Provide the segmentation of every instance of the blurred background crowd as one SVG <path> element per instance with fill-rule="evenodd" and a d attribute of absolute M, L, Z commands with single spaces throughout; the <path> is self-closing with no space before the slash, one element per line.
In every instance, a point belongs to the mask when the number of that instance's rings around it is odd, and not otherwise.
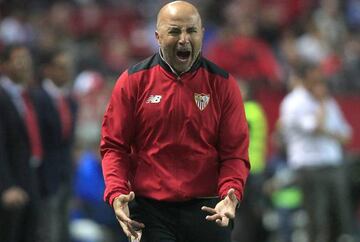
<path fill-rule="evenodd" d="M 360 26 L 360 0 L 192 0 L 199 8 L 205 28 L 203 55 L 222 67 L 236 77 L 242 90 L 250 129 L 250 155 L 252 170 L 248 183 L 245 199 L 240 209 L 233 236 L 234 242 L 311 242 L 311 233 L 308 228 L 312 218 L 305 206 L 306 195 L 288 163 L 286 132 L 290 132 L 282 121 L 280 108 L 287 93 L 297 88 L 302 79 L 321 79 L 341 110 L 341 117 L 347 125 L 348 142 L 342 145 L 344 154 L 342 158 L 348 192 L 343 195 L 331 194 L 329 201 L 340 195 L 340 200 L 345 200 L 351 222 L 347 224 L 347 234 L 338 233 L 341 221 L 330 205 L 330 228 L 326 232 L 332 240 L 324 241 L 350 241 L 360 234 Z M 102 201 L 103 185 L 98 148 L 102 116 L 112 88 L 119 74 L 132 65 L 159 50 L 154 34 L 157 11 L 167 0 L 77 0 L 67 1 L 45 0 L 38 1 L 24 0 L 0 0 L 0 53 L 15 44 L 24 47 L 29 54 L 16 60 L 23 63 L 27 57 L 31 70 L 24 75 L 39 116 L 46 111 L 45 106 L 50 102 L 41 94 L 41 90 L 63 93 L 67 96 L 69 107 L 67 116 L 59 115 L 60 123 L 70 124 L 71 135 L 62 133 L 67 138 L 65 161 L 60 159 L 59 163 L 66 163 L 68 167 L 52 165 L 44 168 L 45 162 L 39 165 L 40 169 L 52 174 L 50 170 L 62 170 L 68 174 L 54 182 L 56 176 L 48 175 L 43 180 L 50 184 L 49 189 L 45 187 L 40 199 L 41 207 L 56 210 L 58 216 L 54 226 L 60 228 L 60 220 L 64 223 L 64 230 L 58 229 L 51 236 L 43 232 L 44 241 L 105 242 L 127 241 L 122 235 L 111 208 Z M 45 150 L 57 141 L 46 141 L 46 134 L 51 134 L 53 129 L 47 125 L 47 117 L 41 118 L 45 125 L 40 125 Z M 39 216 L 43 227 L 50 224 L 47 212 Z M 320 78 L 313 73 L 309 74 L 316 67 L 321 74 Z M 8 75 L 2 67 L 0 75 Z M 10 60 L 3 56 L 2 64 Z M 57 203 L 69 205 L 60 207 Z M 54 188 L 56 182 L 60 184 Z"/>

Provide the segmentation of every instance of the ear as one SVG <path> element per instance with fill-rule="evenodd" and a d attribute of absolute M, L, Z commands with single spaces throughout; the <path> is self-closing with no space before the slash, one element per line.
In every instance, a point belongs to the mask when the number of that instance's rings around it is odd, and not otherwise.
<path fill-rule="evenodd" d="M 160 37 L 158 32 L 157 29 L 155 32 L 155 36 L 159 45 L 160 45 Z"/>

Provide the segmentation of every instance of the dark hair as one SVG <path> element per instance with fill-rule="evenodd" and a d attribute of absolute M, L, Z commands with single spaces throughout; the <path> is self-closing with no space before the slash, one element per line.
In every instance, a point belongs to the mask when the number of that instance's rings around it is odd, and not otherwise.
<path fill-rule="evenodd" d="M 35 72 L 36 78 L 40 83 L 44 77 L 44 75 L 43 71 L 45 67 L 52 65 L 55 59 L 64 52 L 64 50 L 56 48 L 52 49 L 42 50 L 37 53 L 35 60 Z"/>
<path fill-rule="evenodd" d="M 9 61 L 12 53 L 14 50 L 22 48 L 28 48 L 24 45 L 20 44 L 16 43 L 17 44 L 10 44 L 5 46 L 0 52 L 0 63 L 3 63 Z"/>
<path fill-rule="evenodd" d="M 301 61 L 297 66 L 295 72 L 296 70 L 296 75 L 302 79 L 305 79 L 308 72 L 315 69 L 319 68 L 319 64 L 313 63 L 315 62 L 305 61 Z"/>
<path fill-rule="evenodd" d="M 54 59 L 63 53 L 64 53 L 64 51 L 60 49 L 50 49 L 48 50 L 44 50 L 38 53 L 36 64 L 41 68 L 46 67 L 44 66 L 50 65 L 53 63 Z"/>

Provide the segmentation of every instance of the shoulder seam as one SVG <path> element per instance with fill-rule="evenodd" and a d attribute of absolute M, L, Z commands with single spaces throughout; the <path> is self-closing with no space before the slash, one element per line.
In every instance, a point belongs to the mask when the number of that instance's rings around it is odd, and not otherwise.
<path fill-rule="evenodd" d="M 159 62 L 156 56 L 157 55 L 152 55 L 154 56 L 149 57 L 138 63 L 134 65 L 129 68 L 128 69 L 128 75 L 130 75 L 143 70 L 147 70 L 159 64 Z"/>
<path fill-rule="evenodd" d="M 220 67 L 209 60 L 205 58 L 203 58 L 202 65 L 205 69 L 211 73 L 215 74 L 227 79 L 229 78 L 229 73 Z"/>

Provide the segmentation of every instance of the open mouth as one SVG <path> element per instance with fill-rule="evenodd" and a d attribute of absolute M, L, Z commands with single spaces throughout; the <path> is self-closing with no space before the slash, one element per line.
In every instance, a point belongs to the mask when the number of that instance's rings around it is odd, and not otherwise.
<path fill-rule="evenodd" d="M 191 51 L 185 50 L 179 50 L 176 52 L 176 56 L 179 57 L 177 58 L 183 61 L 187 61 L 190 57 L 191 55 Z"/>

